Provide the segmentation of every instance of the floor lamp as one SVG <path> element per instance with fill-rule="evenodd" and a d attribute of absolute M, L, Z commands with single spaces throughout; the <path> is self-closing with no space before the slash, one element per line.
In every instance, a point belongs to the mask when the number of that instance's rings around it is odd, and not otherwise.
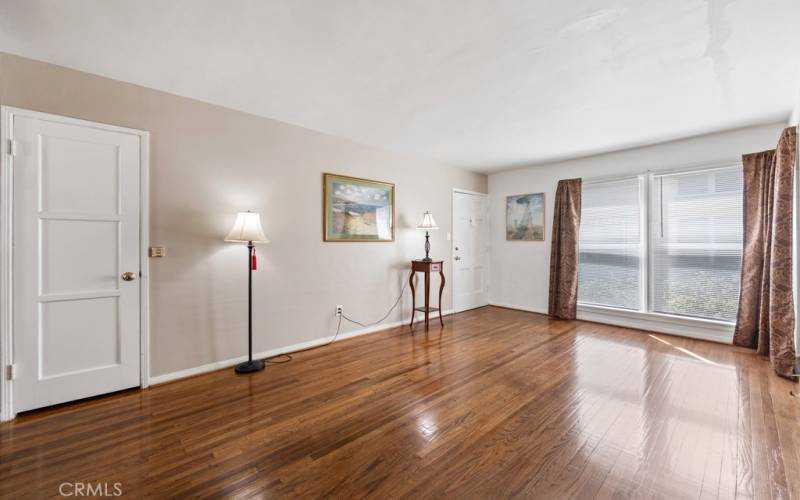
<path fill-rule="evenodd" d="M 248 269 L 248 361 L 236 365 L 235 369 L 236 373 L 250 373 L 262 370 L 265 365 L 263 360 L 253 360 L 252 335 L 252 273 L 256 268 L 255 243 L 269 243 L 263 231 L 258 213 L 249 211 L 238 213 L 234 226 L 225 239 L 226 242 L 247 243 L 248 253 L 247 265 Z"/>

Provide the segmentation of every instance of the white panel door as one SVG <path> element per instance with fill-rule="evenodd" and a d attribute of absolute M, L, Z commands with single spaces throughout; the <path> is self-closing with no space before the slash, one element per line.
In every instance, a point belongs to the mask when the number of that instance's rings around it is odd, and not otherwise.
<path fill-rule="evenodd" d="M 487 196 L 461 192 L 453 192 L 453 294 L 454 310 L 457 312 L 484 306 L 488 304 L 488 281 L 487 277 L 488 263 L 488 209 Z"/>
<path fill-rule="evenodd" d="M 139 240 L 140 222 L 140 136 L 47 115 L 14 115 L 11 133 L 16 145 L 16 154 L 13 158 L 13 328 L 14 358 L 17 374 L 14 384 L 14 405 L 17 412 L 115 391 L 140 385 L 140 350 Z"/>

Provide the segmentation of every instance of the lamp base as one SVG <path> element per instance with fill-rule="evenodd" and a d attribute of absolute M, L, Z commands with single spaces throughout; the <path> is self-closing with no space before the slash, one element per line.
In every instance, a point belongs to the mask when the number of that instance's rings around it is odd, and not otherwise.
<path fill-rule="evenodd" d="M 428 257 L 421 259 L 421 261 L 426 262 L 432 262 L 432 258 Z"/>
<path fill-rule="evenodd" d="M 252 373 L 258 371 L 263 370 L 265 366 L 264 360 L 254 360 L 252 361 L 247 361 L 236 365 L 235 370 L 236 373 Z"/>

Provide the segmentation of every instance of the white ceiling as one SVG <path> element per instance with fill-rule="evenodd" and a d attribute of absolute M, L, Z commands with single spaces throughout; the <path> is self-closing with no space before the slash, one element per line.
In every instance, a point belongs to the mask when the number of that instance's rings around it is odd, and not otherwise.
<path fill-rule="evenodd" d="M 166 0 L 0 0 L 0 50 L 62 65 L 257 114 L 374 145 L 485 172 L 652 143 L 708 132 L 789 118 L 800 88 L 800 0 L 384 0 L 288 0 L 272 1 Z"/>

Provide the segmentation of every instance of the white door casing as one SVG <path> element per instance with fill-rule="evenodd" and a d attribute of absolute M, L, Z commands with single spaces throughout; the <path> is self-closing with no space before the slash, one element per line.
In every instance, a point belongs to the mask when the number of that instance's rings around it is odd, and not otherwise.
<path fill-rule="evenodd" d="M 14 381 L 11 414 L 23 411 L 146 384 L 146 350 L 146 293 L 143 249 L 146 243 L 146 224 L 141 223 L 145 214 L 147 133 L 21 110 L 4 109 L 3 132 L 15 149 L 3 169 L 10 165 L 13 191 L 11 240 L 12 244 L 11 282 Z M 130 282 L 122 278 L 125 272 L 132 273 Z M 3 407 L 4 418 L 10 412 Z"/>
<path fill-rule="evenodd" d="M 454 313 L 488 305 L 489 224 L 488 217 L 488 200 L 485 194 L 453 190 L 453 303 Z"/>

